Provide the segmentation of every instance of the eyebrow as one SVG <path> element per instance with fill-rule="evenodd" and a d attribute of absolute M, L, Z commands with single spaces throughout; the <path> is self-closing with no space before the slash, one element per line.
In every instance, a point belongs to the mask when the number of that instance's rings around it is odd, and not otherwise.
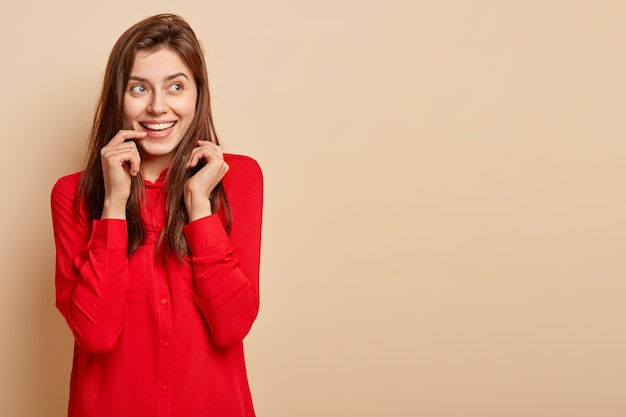
<path fill-rule="evenodd" d="M 182 76 L 188 80 L 189 80 L 189 77 L 184 73 L 180 72 L 167 76 L 164 81 L 168 81 Z M 128 80 L 134 80 L 142 82 L 148 83 L 148 80 L 144 78 L 137 76 L 131 75 Z"/>

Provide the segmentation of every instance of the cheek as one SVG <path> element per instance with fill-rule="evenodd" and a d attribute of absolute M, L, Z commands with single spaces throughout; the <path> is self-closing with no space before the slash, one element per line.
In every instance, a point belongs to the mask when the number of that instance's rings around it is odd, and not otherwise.
<path fill-rule="evenodd" d="M 143 108 L 138 101 L 126 98 L 123 104 L 123 117 L 125 122 L 131 122 L 137 118 L 142 112 Z"/>
<path fill-rule="evenodd" d="M 185 120 L 185 124 L 189 124 L 193 120 L 195 113 L 195 105 L 190 105 L 186 104 L 183 106 L 179 107 L 179 110 L 178 115 Z"/>
<path fill-rule="evenodd" d="M 197 94 L 194 94 L 186 100 L 186 113 L 189 118 L 193 118 L 195 114 L 197 103 Z"/>

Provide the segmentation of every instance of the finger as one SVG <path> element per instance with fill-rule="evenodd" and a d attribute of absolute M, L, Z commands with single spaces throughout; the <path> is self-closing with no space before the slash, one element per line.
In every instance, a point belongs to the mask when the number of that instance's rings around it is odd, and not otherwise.
<path fill-rule="evenodd" d="M 129 142 L 124 142 L 116 144 L 108 144 L 104 147 L 102 148 L 101 152 L 103 155 L 107 153 L 119 151 L 131 150 L 135 150 L 137 149 L 136 144 L 134 141 L 127 141 Z"/>
<path fill-rule="evenodd" d="M 220 155 L 224 154 L 223 153 L 223 150 L 221 146 L 213 142 L 209 141 L 201 140 L 199 140 L 197 141 L 199 146 L 207 146 L 214 150 Z"/>
<path fill-rule="evenodd" d="M 117 147 L 108 148 L 103 150 L 102 158 L 111 166 L 124 166 L 125 163 L 128 163 L 131 175 L 138 175 L 141 159 L 136 146 L 132 141 L 127 144 L 122 144 Z"/>
<path fill-rule="evenodd" d="M 202 146 L 193 149 L 191 154 L 187 163 L 187 169 L 196 166 L 201 159 L 205 160 L 207 163 L 211 162 L 211 159 L 222 159 L 221 155 L 218 154 L 215 149 L 213 149 L 207 146 Z"/>
<path fill-rule="evenodd" d="M 107 145 L 115 145 L 123 143 L 131 139 L 142 139 L 146 137 L 147 133 L 142 131 L 132 130 L 120 130 L 109 142 Z"/>
<path fill-rule="evenodd" d="M 131 175 L 135 176 L 139 173 L 141 158 L 137 149 L 135 147 L 135 149 L 132 153 L 132 157 L 128 160 L 129 164 L 129 171 Z"/>
<path fill-rule="evenodd" d="M 222 179 L 229 169 L 229 167 L 227 163 L 223 161 L 217 161 L 213 164 L 208 164 L 203 167 L 195 176 L 200 182 L 197 184 L 204 184 L 203 188 L 204 188 L 208 196 L 217 184 Z"/>

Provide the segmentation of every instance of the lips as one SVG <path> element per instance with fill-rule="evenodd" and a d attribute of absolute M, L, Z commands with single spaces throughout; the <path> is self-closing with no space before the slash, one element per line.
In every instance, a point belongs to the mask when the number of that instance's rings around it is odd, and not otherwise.
<path fill-rule="evenodd" d="M 166 130 L 171 128 L 177 123 L 175 122 L 162 122 L 160 123 L 140 123 L 141 125 L 144 129 L 157 132 Z"/>

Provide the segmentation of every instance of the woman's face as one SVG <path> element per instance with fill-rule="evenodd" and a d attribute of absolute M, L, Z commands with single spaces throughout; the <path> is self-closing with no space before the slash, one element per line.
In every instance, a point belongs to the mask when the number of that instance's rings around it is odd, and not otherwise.
<path fill-rule="evenodd" d="M 162 169 L 169 165 L 174 151 L 191 124 L 194 116 L 197 98 L 197 89 L 193 73 L 176 52 L 168 48 L 164 48 L 154 51 L 139 51 L 136 56 L 125 91 L 123 109 L 125 128 L 147 132 L 147 137 L 136 141 L 142 158 L 141 164 L 158 164 Z"/>

